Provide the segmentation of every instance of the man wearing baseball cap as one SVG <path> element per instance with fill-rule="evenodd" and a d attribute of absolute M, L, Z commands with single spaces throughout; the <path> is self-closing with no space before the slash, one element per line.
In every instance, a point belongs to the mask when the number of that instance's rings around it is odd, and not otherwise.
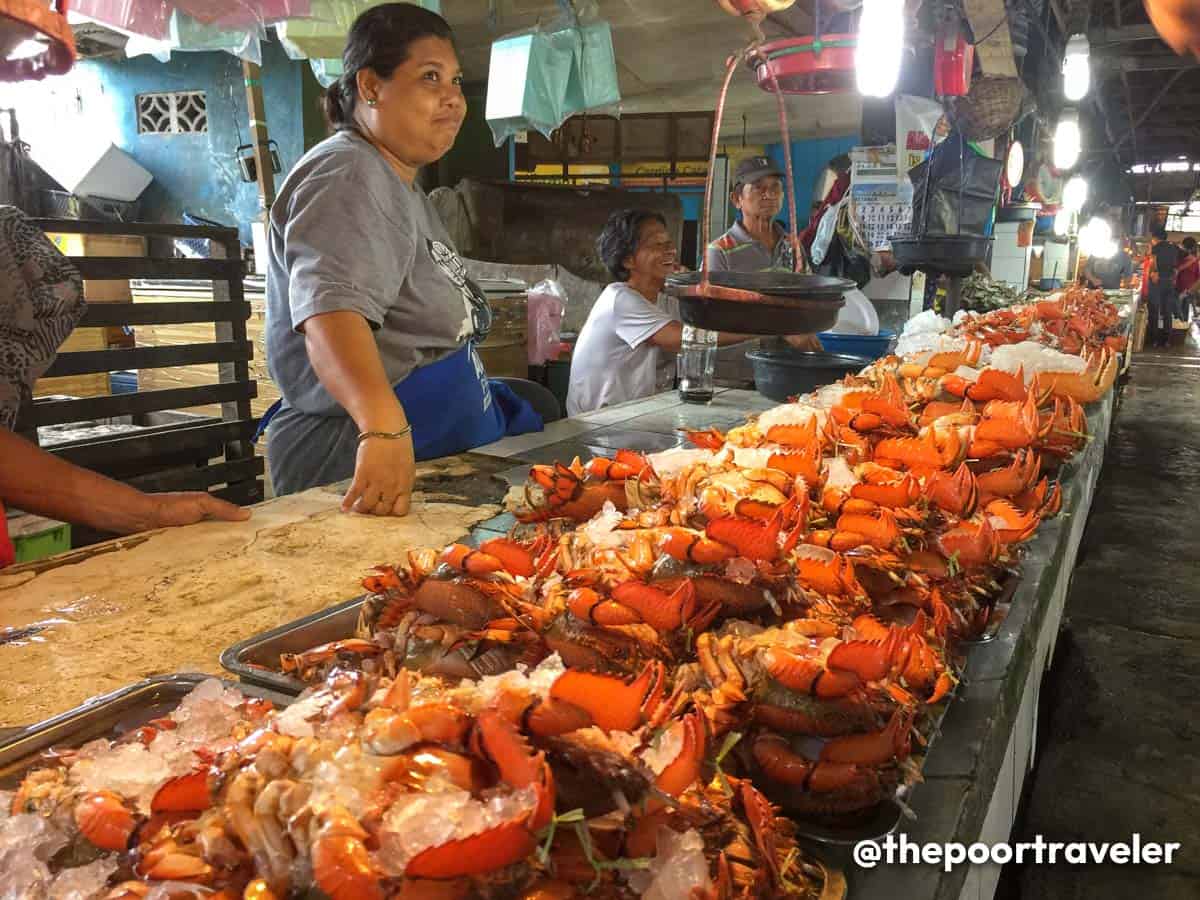
<path fill-rule="evenodd" d="M 776 219 L 782 208 L 784 192 L 783 170 L 766 156 L 753 156 L 742 160 L 737 166 L 731 193 L 731 201 L 739 213 L 739 221 L 708 247 L 706 255 L 709 271 L 757 272 L 767 270 L 794 271 L 794 251 L 785 229 Z M 823 349 L 815 335 L 807 335 L 799 346 L 803 349 L 818 350 Z"/>
<path fill-rule="evenodd" d="M 732 204 L 740 213 L 739 220 L 722 236 L 710 244 L 707 251 L 708 265 L 711 271 L 753 272 L 774 269 L 792 271 L 794 267 L 793 250 L 784 228 L 776 219 L 782 208 L 784 192 L 783 171 L 766 156 L 753 156 L 742 160 L 737 166 L 731 193 Z"/>

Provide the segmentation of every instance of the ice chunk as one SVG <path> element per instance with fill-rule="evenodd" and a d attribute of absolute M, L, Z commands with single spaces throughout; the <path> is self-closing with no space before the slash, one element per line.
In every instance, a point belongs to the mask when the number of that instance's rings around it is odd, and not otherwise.
<path fill-rule="evenodd" d="M 673 726 L 661 734 L 657 740 L 641 754 L 642 761 L 657 775 L 661 774 L 666 767 L 678 758 L 683 748 L 684 732 L 684 726 L 682 722 L 676 722 Z"/>
<path fill-rule="evenodd" d="M 714 455 L 713 451 L 705 449 L 673 448 L 656 453 L 649 454 L 648 459 L 656 474 L 663 478 L 672 477 L 695 465 L 712 461 Z"/>
<path fill-rule="evenodd" d="M 925 333 L 939 333 L 948 330 L 951 326 L 951 322 L 937 314 L 934 310 L 926 310 L 911 318 L 907 321 L 901 335 L 903 336 Z"/>
<path fill-rule="evenodd" d="M 643 900 L 690 900 L 695 890 L 708 891 L 711 886 L 707 861 L 705 857 L 703 840 L 696 830 L 677 833 L 668 828 L 660 827 L 657 836 L 657 852 L 648 870 L 635 872 L 629 879 L 630 886 L 641 893 Z"/>
<path fill-rule="evenodd" d="M 113 746 L 108 752 L 77 763 L 71 768 L 70 780 L 84 791 L 108 790 L 133 801 L 143 814 L 150 813 L 150 803 L 158 788 L 169 778 L 176 774 L 163 756 L 151 752 L 139 742 Z"/>
<path fill-rule="evenodd" d="M 514 791 L 504 787 L 476 801 L 467 791 L 456 790 L 403 795 L 394 802 L 383 817 L 380 835 L 380 849 L 376 856 L 377 863 L 389 874 L 400 875 L 413 857 L 426 849 L 475 835 L 532 812 L 537 802 L 537 794 L 533 786 Z"/>
<path fill-rule="evenodd" d="M 49 890 L 49 900 L 93 900 L 104 896 L 107 891 L 107 882 L 118 867 L 116 860 L 111 858 L 101 858 L 87 865 L 63 871 L 55 879 Z"/>
<path fill-rule="evenodd" d="M 1086 370 L 1087 364 L 1083 357 L 1062 353 L 1037 342 L 1026 341 L 1020 343 L 998 347 L 993 352 L 991 358 L 992 367 L 1013 373 L 1022 367 L 1027 385 L 1038 372 L 1054 372 L 1079 373 Z"/>
<path fill-rule="evenodd" d="M 171 716 L 179 725 L 174 734 L 181 744 L 197 747 L 209 746 L 229 738 L 233 728 L 240 718 L 236 708 L 245 700 L 240 692 L 225 685 L 213 677 L 202 682 L 182 700 Z"/>
<path fill-rule="evenodd" d="M 825 461 L 826 477 L 826 487 L 848 492 L 854 485 L 859 484 L 859 480 L 843 457 L 835 456 Z"/>
<path fill-rule="evenodd" d="M 44 816 L 33 814 L 16 814 L 0 820 L 0 900 L 14 900 L 45 896 L 52 879 L 46 862 L 67 844 L 67 835 Z"/>
<path fill-rule="evenodd" d="M 297 701 L 278 713 L 274 719 L 275 728 L 281 733 L 295 738 L 309 738 L 315 735 L 313 725 L 309 720 L 319 716 L 333 700 L 333 695 L 322 691 L 313 693 L 306 697 L 302 694 Z"/>
<path fill-rule="evenodd" d="M 581 531 L 587 540 L 598 548 L 615 548 L 623 546 L 628 541 L 628 536 L 623 532 L 617 531 L 617 527 L 624 518 L 624 514 L 620 511 L 610 502 L 606 501 L 601 511 L 581 527 Z"/>
<path fill-rule="evenodd" d="M 732 448 L 733 461 L 736 466 L 749 469 L 760 468 L 767 468 L 771 456 L 782 448 L 775 445 L 756 448 L 746 448 L 738 447 Z"/>

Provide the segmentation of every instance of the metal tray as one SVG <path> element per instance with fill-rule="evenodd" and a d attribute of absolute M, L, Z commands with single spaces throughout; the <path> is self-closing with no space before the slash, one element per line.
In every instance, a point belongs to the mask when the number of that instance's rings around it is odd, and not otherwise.
<path fill-rule="evenodd" d="M 839 294 L 828 298 L 788 300 L 782 303 L 736 301 L 684 296 L 679 296 L 680 317 L 685 324 L 708 330 L 748 334 L 771 335 L 808 334 L 830 329 L 836 324 L 839 312 L 846 302 Z"/>
<path fill-rule="evenodd" d="M 12 789 L 18 784 L 26 771 L 39 762 L 40 754 L 54 746 L 78 747 L 87 742 L 101 737 L 114 738 L 174 710 L 181 700 L 199 684 L 214 676 L 192 673 L 154 677 L 94 698 L 67 712 L 19 730 L 0 744 L 0 789 Z M 225 681 L 247 695 L 267 699 L 282 707 L 292 702 L 294 697 L 252 685 L 240 685 Z"/>
<path fill-rule="evenodd" d="M 816 299 L 838 299 L 847 291 L 856 287 L 852 281 L 838 277 L 781 271 L 746 272 L 722 271 L 709 273 L 709 282 L 715 286 L 739 289 L 779 298 Z M 668 276 L 666 292 L 675 296 L 688 296 L 691 289 L 697 288 L 701 281 L 701 272 L 687 272 Z"/>
<path fill-rule="evenodd" d="M 223 669 L 237 676 L 243 684 L 255 685 L 290 695 L 297 695 L 309 686 L 303 682 L 280 672 L 280 654 L 305 651 L 320 644 L 353 636 L 361 607 L 366 599 L 364 595 L 314 613 L 238 642 L 222 652 L 220 660 Z"/>

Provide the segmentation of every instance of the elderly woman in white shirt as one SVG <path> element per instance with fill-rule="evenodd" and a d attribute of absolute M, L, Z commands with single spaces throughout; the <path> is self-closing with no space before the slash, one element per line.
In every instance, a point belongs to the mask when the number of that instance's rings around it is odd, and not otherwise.
<path fill-rule="evenodd" d="M 581 332 L 573 354 L 567 402 L 568 415 L 576 415 L 644 397 L 670 386 L 675 354 L 681 350 L 682 325 L 675 300 L 661 295 L 668 275 L 680 270 L 676 248 L 661 214 L 648 210 L 632 209 L 612 213 L 597 242 L 599 256 L 613 278 L 594 305 Z M 724 346 L 748 340 L 749 335 L 719 332 L 717 344 Z M 788 337 L 788 342 L 803 346 L 807 336 Z"/>

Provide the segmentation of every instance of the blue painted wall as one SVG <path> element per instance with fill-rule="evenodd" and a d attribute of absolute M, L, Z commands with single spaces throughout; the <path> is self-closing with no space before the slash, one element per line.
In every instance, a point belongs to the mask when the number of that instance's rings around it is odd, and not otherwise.
<path fill-rule="evenodd" d="M 16 108 L 23 138 L 30 144 L 32 156 L 53 176 L 57 173 L 65 180 L 80 175 L 81 152 L 96 155 L 110 143 L 126 151 L 155 177 L 141 198 L 140 216 L 147 221 L 180 221 L 184 211 L 230 225 L 240 225 L 243 242 L 251 242 L 249 222 L 259 214 L 257 184 L 242 182 L 235 149 L 250 138 L 241 61 L 222 52 L 177 52 L 166 65 L 146 56 L 110 61 L 83 61 L 65 76 L 18 84 L 0 84 L 0 106 Z M 306 115 L 305 102 L 316 108 L 318 93 L 308 65 L 288 59 L 277 43 L 263 43 L 263 85 L 269 132 L 278 145 L 284 173 L 304 154 L 306 120 L 311 144 L 324 135 L 318 115 Z M 192 135 L 139 135 L 135 101 L 139 94 L 174 90 L 204 90 L 207 102 L 209 132 Z"/>
<path fill-rule="evenodd" d="M 802 225 L 807 224 L 810 207 L 817 182 L 830 159 L 849 150 L 861 143 L 858 134 L 796 141 L 791 144 L 791 153 L 796 189 L 797 213 Z M 782 143 L 766 145 L 766 152 L 781 168 L 786 164 Z M 789 218 L 785 200 L 782 218 L 786 225 Z"/>
<path fill-rule="evenodd" d="M 146 56 L 126 60 L 86 62 L 80 68 L 98 78 L 109 101 L 107 110 L 96 110 L 93 115 L 108 115 L 116 125 L 116 141 L 156 178 L 141 198 L 143 219 L 150 221 L 179 221 L 184 211 L 225 224 L 239 226 L 244 244 L 251 241 L 249 222 L 260 214 L 257 184 L 242 181 L 235 148 L 250 141 L 245 91 L 240 60 L 221 52 L 176 53 L 166 65 Z M 307 65 L 288 59 L 277 42 L 263 44 L 263 87 L 269 134 L 276 142 L 285 174 L 304 152 L 304 124 L 302 112 L 302 82 Z M 205 90 L 208 110 L 208 134 L 163 136 L 137 133 L 136 98 L 138 94 L 174 90 Z"/>

